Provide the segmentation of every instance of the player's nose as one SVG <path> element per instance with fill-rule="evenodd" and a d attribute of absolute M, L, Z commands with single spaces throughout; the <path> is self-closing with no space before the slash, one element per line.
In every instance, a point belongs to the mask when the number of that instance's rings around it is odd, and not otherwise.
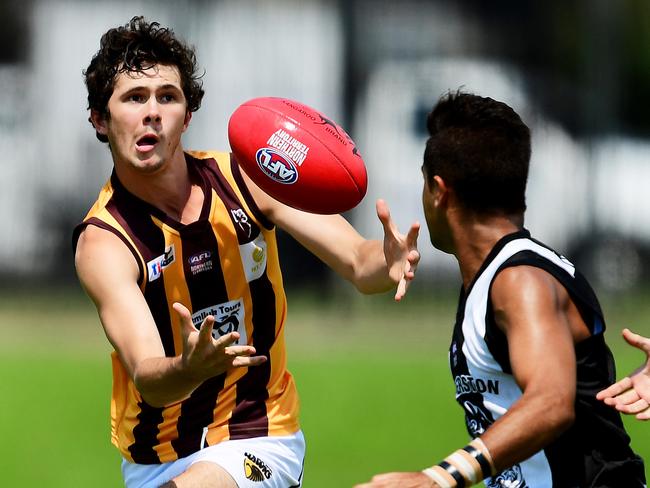
<path fill-rule="evenodd" d="M 160 105 L 155 97 L 151 97 L 147 103 L 146 106 L 144 119 L 145 123 L 159 123 L 161 120 L 161 116 Z"/>

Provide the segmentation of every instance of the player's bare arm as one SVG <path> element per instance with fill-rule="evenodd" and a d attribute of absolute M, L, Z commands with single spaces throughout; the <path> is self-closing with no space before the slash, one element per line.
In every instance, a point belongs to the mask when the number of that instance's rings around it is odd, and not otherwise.
<path fill-rule="evenodd" d="M 341 215 L 324 215 L 309 213 L 294 209 L 275 200 L 260 189 L 244 174 L 244 178 L 256 202 L 264 214 L 279 227 L 291 234 L 294 238 L 340 275 L 355 285 L 362 293 L 371 294 L 396 289 L 395 299 L 400 300 L 407 291 L 409 283 L 414 277 L 420 255 L 417 249 L 417 241 L 419 230 L 419 223 L 413 223 L 406 235 L 400 233 L 391 217 L 386 203 L 381 200 L 377 202 L 377 212 L 384 229 L 384 241 L 364 239 Z"/>
<path fill-rule="evenodd" d="M 514 377 L 523 392 L 521 399 L 502 417 L 495 422 L 481 438 L 491 453 L 497 472 L 526 459 L 550 443 L 572 424 L 575 416 L 574 406 L 576 390 L 576 364 L 574 343 L 587 337 L 589 333 L 567 292 L 551 275 L 538 268 L 519 266 L 504 270 L 495 279 L 491 295 L 497 324 L 507 336 L 509 347 L 509 355 Z"/>
<path fill-rule="evenodd" d="M 650 420 L 650 339 L 642 336 L 633 332 L 628 329 L 623 329 L 623 336 L 630 345 L 645 353 L 646 357 L 646 361 L 638 368 L 627 376 L 597 394 L 598 399 L 615 408 L 620 412 L 631 415 L 635 415 L 638 420 Z"/>
<path fill-rule="evenodd" d="M 232 333 L 215 340 L 210 336 L 214 320 L 211 316 L 205 319 L 200 332 L 192 326 L 189 311 L 179 303 L 174 305 L 182 325 L 183 354 L 175 357 L 166 357 L 155 323 L 137 283 L 138 269 L 135 259 L 118 237 L 110 232 L 94 226 L 88 226 L 81 234 L 77 248 L 75 262 L 80 281 L 96 306 L 107 337 L 119 355 L 127 371 L 146 402 L 153 406 L 163 406 L 183 399 L 205 380 L 224 372 L 230 367 L 253 366 L 264 362 L 266 358 L 255 356 L 255 349 L 250 346 L 230 346 L 238 337 L 237 333 Z"/>

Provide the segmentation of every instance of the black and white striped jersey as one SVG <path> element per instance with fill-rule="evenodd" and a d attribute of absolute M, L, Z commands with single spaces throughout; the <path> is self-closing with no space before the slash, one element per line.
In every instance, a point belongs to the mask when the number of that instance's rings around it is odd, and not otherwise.
<path fill-rule="evenodd" d="M 506 267 L 525 265 L 538 267 L 551 274 L 566 288 L 592 334 L 590 338 L 576 344 L 577 374 L 577 392 L 575 404 L 575 423 L 554 442 L 528 459 L 486 480 L 485 485 L 490 488 L 595 487 L 644 487 L 644 472 L 642 460 L 632 452 L 619 413 L 595 399 L 595 394 L 615 380 L 614 362 L 603 336 L 605 325 L 600 305 L 590 285 L 568 260 L 543 244 L 531 238 L 527 229 L 501 238 L 491 251 L 468 289 L 461 292 L 454 331 L 449 353 L 450 366 L 456 387 L 456 399 L 464 409 L 467 430 L 472 438 L 480 436 L 522 396 L 522 391 L 514 379 L 509 361 L 507 336 L 496 326 L 490 296 L 491 286 L 497 274 Z"/>

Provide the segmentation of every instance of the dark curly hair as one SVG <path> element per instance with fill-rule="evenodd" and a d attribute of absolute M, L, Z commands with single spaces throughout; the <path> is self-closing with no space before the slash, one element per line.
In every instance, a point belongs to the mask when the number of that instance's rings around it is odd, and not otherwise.
<path fill-rule="evenodd" d="M 464 207 L 480 213 L 500 213 L 513 214 L 526 211 L 525 194 L 531 151 L 531 138 L 529 129 L 514 110 L 503 102 L 458 91 L 444 95 L 427 116 L 427 126 L 430 136 L 427 140 L 423 165 L 424 175 L 430 181 L 437 174 L 452 187 Z"/>
<path fill-rule="evenodd" d="M 110 29 L 102 36 L 99 49 L 92 59 L 87 69 L 83 71 L 88 92 L 88 108 L 97 111 L 103 116 L 108 116 L 107 105 L 113 92 L 115 79 L 120 72 L 141 72 L 157 64 L 175 66 L 179 69 L 182 87 L 188 106 L 189 113 L 199 110 L 204 93 L 201 80 L 202 74 L 198 74 L 198 69 L 194 48 L 179 40 L 171 29 L 162 27 L 156 22 L 149 23 L 141 16 L 136 16 L 123 26 Z M 98 139 L 103 142 L 108 142 L 106 136 L 96 133 Z"/>

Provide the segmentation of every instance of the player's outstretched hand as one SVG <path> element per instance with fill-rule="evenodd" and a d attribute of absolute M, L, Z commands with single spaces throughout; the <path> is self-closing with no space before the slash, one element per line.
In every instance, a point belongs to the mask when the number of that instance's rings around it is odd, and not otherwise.
<path fill-rule="evenodd" d="M 382 224 L 384 231 L 384 253 L 389 272 L 390 277 L 397 285 L 395 296 L 395 301 L 400 301 L 406 293 L 410 282 L 414 278 L 418 263 L 420 259 L 420 254 L 417 248 L 417 242 L 420 226 L 418 222 L 413 223 L 406 236 L 400 233 L 391 217 L 389 209 L 385 201 L 380 199 L 376 203 L 376 209 L 378 217 Z"/>
<path fill-rule="evenodd" d="M 374 476 L 371 481 L 361 484 L 355 486 L 355 488 L 438 488 L 439 486 L 428 476 L 421 472 L 398 472 L 396 473 L 389 473 Z"/>
<path fill-rule="evenodd" d="M 646 354 L 646 362 L 628 376 L 620 380 L 609 387 L 599 392 L 596 398 L 615 408 L 625 414 L 635 415 L 638 420 L 650 420 L 650 339 L 634 333 L 627 329 L 623 329 L 623 336 L 630 345 L 639 349 Z"/>
<path fill-rule="evenodd" d="M 264 356 L 253 356 L 256 352 L 254 347 L 246 345 L 233 345 L 240 337 L 239 332 L 231 332 L 215 340 L 212 335 L 215 319 L 211 315 L 205 318 L 199 330 L 194 327 L 189 310 L 183 305 L 177 302 L 172 305 L 180 317 L 182 323 L 183 339 L 183 348 L 182 359 L 184 368 L 193 376 L 202 379 L 206 379 L 223 373 L 231 368 L 254 366 L 261 364 L 268 359 Z"/>

